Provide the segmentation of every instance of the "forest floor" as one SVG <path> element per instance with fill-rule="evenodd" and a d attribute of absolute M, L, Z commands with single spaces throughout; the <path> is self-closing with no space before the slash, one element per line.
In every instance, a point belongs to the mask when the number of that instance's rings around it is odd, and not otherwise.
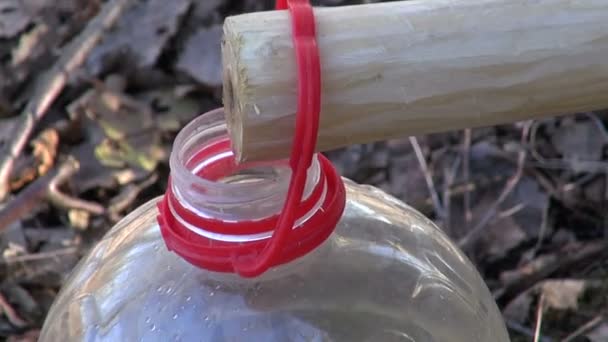
<path fill-rule="evenodd" d="M 107 230 L 133 209 L 164 191 L 168 174 L 168 157 L 173 140 L 179 129 L 199 114 L 221 106 L 221 74 L 220 41 L 224 16 L 273 8 L 271 1 L 241 0 L 5 0 L 0 3 L 0 275 L 0 340 L 35 341 L 54 297 L 74 265 Z M 608 341 L 608 133 L 605 128 L 608 112 L 577 113 L 548 119 L 413 137 L 354 146 L 326 153 L 344 176 L 360 183 L 375 185 L 411 205 L 435 221 L 464 250 L 479 269 L 501 308 L 513 341 Z M 352 4 L 359 1 L 328 0 L 312 2 L 324 6 Z"/>

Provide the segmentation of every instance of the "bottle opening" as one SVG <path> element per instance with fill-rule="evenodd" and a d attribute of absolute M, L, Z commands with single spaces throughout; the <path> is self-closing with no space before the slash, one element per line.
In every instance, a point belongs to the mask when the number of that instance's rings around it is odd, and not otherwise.
<path fill-rule="evenodd" d="M 171 190 L 180 205 L 199 216 L 229 222 L 239 222 L 260 221 L 278 215 L 285 200 L 291 175 L 288 160 L 236 163 L 231 147 L 222 109 L 218 109 L 202 115 L 191 122 L 176 137 L 170 159 L 171 175 Z M 310 200 L 315 191 L 319 192 L 325 185 L 321 180 L 321 170 L 317 157 L 309 169 L 303 197 L 304 201 Z M 316 205 L 322 203 L 322 198 L 315 196 Z M 267 232 L 271 233 L 273 227 L 267 227 Z"/>
<path fill-rule="evenodd" d="M 168 248 L 180 255 L 193 264 L 218 271 L 233 271 L 232 260 L 240 256 L 256 256 L 272 236 L 287 195 L 292 171 L 287 160 L 236 163 L 230 143 L 223 109 L 219 108 L 200 116 L 183 128 L 175 139 L 170 159 L 171 174 L 167 191 L 160 205 L 159 223 Z M 341 215 L 344 205 L 344 191 L 342 182 L 329 162 L 321 155 L 315 155 L 308 170 L 302 201 L 295 213 L 296 220 L 289 243 L 285 246 L 284 256 L 277 263 L 286 262 L 309 251 L 328 237 Z"/>

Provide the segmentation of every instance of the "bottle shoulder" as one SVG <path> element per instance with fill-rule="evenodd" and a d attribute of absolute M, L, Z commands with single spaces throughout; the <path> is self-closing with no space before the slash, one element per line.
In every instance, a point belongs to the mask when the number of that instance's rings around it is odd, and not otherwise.
<path fill-rule="evenodd" d="M 499 313 L 488 290 L 472 265 L 443 233 L 426 217 L 378 189 L 347 182 L 347 207 L 335 233 L 316 251 L 264 278 L 251 281 L 239 281 L 196 268 L 166 249 L 156 221 L 158 197 L 147 202 L 118 223 L 76 268 L 51 310 L 49 318 L 70 323 L 74 329 L 65 331 L 56 327 L 59 323 L 47 322 L 43 336 L 59 337 L 69 333 L 79 336 L 91 335 L 111 340 L 170 337 L 179 331 L 184 340 L 224 340 L 213 338 L 219 331 L 237 338 L 246 336 L 251 340 L 289 340 L 293 331 L 324 337 L 319 340 L 361 340 L 361 335 L 376 341 L 389 339 L 388 332 L 402 331 L 416 341 L 508 341 Z M 280 330 L 278 339 L 268 338 L 270 327 Z M 346 328 L 347 324 L 355 324 L 355 328 Z"/>

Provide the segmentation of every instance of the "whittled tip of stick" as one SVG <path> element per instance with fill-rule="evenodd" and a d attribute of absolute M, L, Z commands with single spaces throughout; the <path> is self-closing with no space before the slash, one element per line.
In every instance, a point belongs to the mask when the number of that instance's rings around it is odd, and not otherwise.
<path fill-rule="evenodd" d="M 286 59 L 283 55 L 291 55 L 293 51 L 290 35 L 288 14 L 280 11 L 270 11 L 272 12 L 244 14 L 226 18 L 223 26 L 222 53 L 223 102 L 228 131 L 232 144 L 232 148 L 237 162 L 271 160 L 288 158 L 291 150 L 291 140 L 295 126 L 295 108 L 289 108 L 285 103 L 295 107 L 295 93 L 296 81 L 294 77 L 287 82 L 276 80 L 276 75 L 271 75 L 264 71 L 271 63 L 277 67 L 275 71 L 280 74 L 288 74 L 284 70 L 295 70 L 295 61 Z M 259 30 L 254 29 L 258 22 L 268 16 L 279 20 L 280 29 L 268 30 L 268 34 L 279 32 L 284 41 L 276 52 L 279 56 L 269 59 L 264 56 L 267 51 L 259 55 L 249 47 L 258 39 Z M 271 45 L 264 43 L 263 50 L 273 49 Z M 260 75 L 263 79 L 261 87 L 258 83 Z M 287 67 L 276 65 L 285 63 L 291 64 Z M 259 98 L 260 94 L 264 94 L 261 103 Z M 253 76 L 255 82 L 250 82 Z M 287 99 L 284 93 L 288 93 Z"/>
<path fill-rule="evenodd" d="M 242 148 L 243 136 L 243 119 L 242 112 L 238 110 L 242 105 L 238 102 L 240 97 L 235 94 L 236 89 L 239 89 L 239 78 L 237 73 L 238 69 L 238 58 L 236 54 L 239 49 L 239 40 L 231 33 L 230 26 L 230 18 L 227 18 L 224 27 L 224 36 L 222 40 L 222 59 L 223 69 L 222 73 L 223 81 L 223 101 L 228 131 L 230 136 L 236 160 L 241 163 L 244 160 Z"/>

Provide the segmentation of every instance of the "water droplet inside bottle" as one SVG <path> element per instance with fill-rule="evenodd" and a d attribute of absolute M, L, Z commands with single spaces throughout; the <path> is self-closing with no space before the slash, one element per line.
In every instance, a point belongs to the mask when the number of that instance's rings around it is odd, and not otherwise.
<path fill-rule="evenodd" d="M 146 317 L 145 321 L 146 323 L 150 323 L 151 321 L 151 317 Z"/>
<path fill-rule="evenodd" d="M 163 287 L 161 286 L 160 285 L 157 289 L 157 292 L 162 292 L 163 291 Z"/>
<path fill-rule="evenodd" d="M 209 321 L 210 320 L 209 316 L 204 316 L 204 321 Z"/>
<path fill-rule="evenodd" d="M 174 319 L 174 320 L 178 318 L 178 314 L 174 314 L 172 318 Z"/>
<path fill-rule="evenodd" d="M 210 297 L 214 296 L 214 294 L 215 294 L 212 290 L 209 294 Z"/>
<path fill-rule="evenodd" d="M 173 290 L 172 287 L 168 287 L 166 291 L 166 294 L 170 294 L 172 291 Z"/>
<path fill-rule="evenodd" d="M 158 251 L 160 248 L 160 247 L 158 244 L 154 246 L 154 251 Z"/>
<path fill-rule="evenodd" d="M 192 299 L 191 296 L 188 296 L 186 299 L 187 303 L 188 302 Z"/>
<path fill-rule="evenodd" d="M 154 325 L 153 323 L 150 327 L 150 331 L 155 331 L 156 329 L 155 323 Z"/>

